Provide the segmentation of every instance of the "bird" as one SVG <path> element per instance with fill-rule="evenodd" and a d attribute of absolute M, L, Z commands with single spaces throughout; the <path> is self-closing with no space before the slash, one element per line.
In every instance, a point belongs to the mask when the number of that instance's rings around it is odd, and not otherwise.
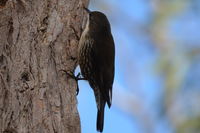
<path fill-rule="evenodd" d="M 88 9 L 84 7 L 85 10 L 87 14 L 87 20 L 86 25 L 82 33 L 79 41 L 78 50 L 78 61 L 80 68 L 81 73 L 84 79 L 88 81 L 91 88 L 93 89 L 95 97 L 97 108 L 97 120 L 96 125 L 97 131 L 102 132 L 103 132 L 104 122 L 104 113 L 105 105 L 107 104 L 110 109 L 112 102 L 112 91 L 114 79 L 114 75 L 115 67 L 114 68 L 115 60 L 115 46 L 113 37 L 111 31 L 111 27 L 109 22 L 105 14 L 101 12 L 97 11 L 91 11 Z"/>

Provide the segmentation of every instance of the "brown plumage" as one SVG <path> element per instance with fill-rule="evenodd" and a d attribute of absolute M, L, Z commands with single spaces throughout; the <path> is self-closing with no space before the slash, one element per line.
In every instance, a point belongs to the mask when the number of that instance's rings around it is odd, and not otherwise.
<path fill-rule="evenodd" d="M 103 13 L 95 11 L 91 12 L 87 9 L 86 9 L 88 13 L 88 17 L 86 26 L 82 34 L 80 39 L 78 51 L 79 51 L 78 59 L 82 75 L 89 83 L 94 92 L 98 110 L 97 117 L 97 130 L 101 132 L 103 131 L 104 117 L 104 110 L 106 102 L 109 107 L 111 106 L 112 94 L 112 88 L 114 77 L 114 64 L 115 52 L 114 43 L 109 22 L 107 18 Z"/>

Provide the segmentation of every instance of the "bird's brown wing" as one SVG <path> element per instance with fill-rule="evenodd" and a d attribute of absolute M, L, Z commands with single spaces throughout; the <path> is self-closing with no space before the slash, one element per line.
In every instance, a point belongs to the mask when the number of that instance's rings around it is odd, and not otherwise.
<path fill-rule="evenodd" d="M 111 34 L 108 36 L 104 37 L 104 39 L 98 38 L 100 39 L 94 39 L 97 40 L 94 44 L 95 45 L 94 48 L 91 53 L 92 61 L 93 68 L 95 69 L 96 75 L 95 74 L 97 81 L 101 93 L 105 99 L 105 100 L 110 108 L 111 104 L 112 96 L 112 88 L 114 77 L 114 59 L 115 53 L 114 42 Z"/>

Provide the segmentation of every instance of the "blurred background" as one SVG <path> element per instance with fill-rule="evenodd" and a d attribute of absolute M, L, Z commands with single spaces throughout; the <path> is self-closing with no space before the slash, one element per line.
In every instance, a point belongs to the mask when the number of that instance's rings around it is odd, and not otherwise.
<path fill-rule="evenodd" d="M 97 10 L 106 14 L 111 24 L 112 32 L 115 41 L 116 53 L 116 61 L 115 78 L 113 90 L 113 103 L 111 109 L 106 108 L 105 113 L 104 133 L 200 133 L 200 0 L 108 0 L 91 0 L 89 7 L 92 10 Z M 79 81 L 80 92 L 78 96 L 78 108 L 80 113 L 82 133 L 92 133 L 96 132 L 96 105 L 93 92 L 86 81 Z"/>

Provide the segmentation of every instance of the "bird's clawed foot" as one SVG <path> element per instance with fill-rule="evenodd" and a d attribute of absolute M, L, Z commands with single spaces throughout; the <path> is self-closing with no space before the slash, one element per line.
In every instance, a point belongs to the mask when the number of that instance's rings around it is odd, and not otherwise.
<path fill-rule="evenodd" d="M 73 72 L 69 71 L 64 71 L 68 76 L 76 80 L 76 81 L 81 80 L 85 80 L 85 78 L 81 77 L 81 73 L 80 72 L 75 76 Z"/>
<path fill-rule="evenodd" d="M 75 79 L 76 81 L 81 80 L 87 80 L 85 78 L 81 77 L 81 73 L 79 72 L 75 77 Z"/>
<path fill-rule="evenodd" d="M 67 73 L 67 75 L 68 75 L 72 78 L 76 80 L 77 84 L 76 95 L 80 94 L 79 93 L 79 91 L 78 80 L 85 80 L 83 79 L 85 78 L 81 77 L 81 73 L 79 72 L 75 77 L 75 75 L 71 73 L 72 74 Z"/>
<path fill-rule="evenodd" d="M 79 80 L 85 80 L 85 78 L 81 77 L 81 73 L 80 72 L 75 76 L 73 72 L 71 71 L 61 70 L 64 71 L 66 74 L 67 75 L 72 78 L 76 80 L 77 84 L 76 95 L 80 94 L 79 93 L 78 79 Z"/>

